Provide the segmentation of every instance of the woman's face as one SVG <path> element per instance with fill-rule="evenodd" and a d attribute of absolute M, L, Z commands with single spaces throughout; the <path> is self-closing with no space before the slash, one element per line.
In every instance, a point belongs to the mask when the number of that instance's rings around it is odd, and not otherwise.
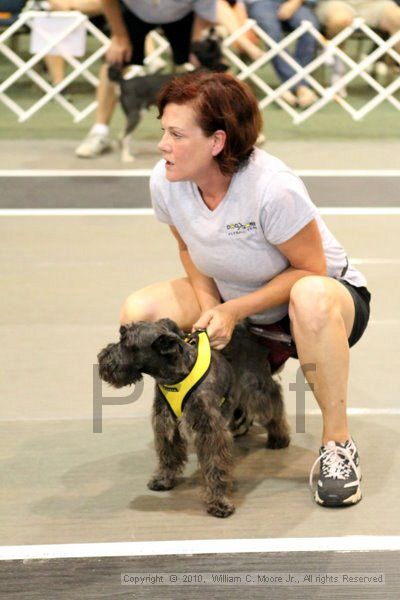
<path fill-rule="evenodd" d="M 166 177 L 170 182 L 188 180 L 197 183 L 206 177 L 209 170 L 217 164 L 213 158 L 216 154 L 216 143 L 215 136 L 206 137 L 203 131 L 196 122 L 195 110 L 188 104 L 180 105 L 172 103 L 166 105 L 161 120 L 162 129 L 164 133 L 158 147 L 166 161 Z"/>

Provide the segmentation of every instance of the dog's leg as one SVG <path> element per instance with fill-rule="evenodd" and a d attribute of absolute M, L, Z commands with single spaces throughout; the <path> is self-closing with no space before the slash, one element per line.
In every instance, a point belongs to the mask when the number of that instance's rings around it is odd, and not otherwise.
<path fill-rule="evenodd" d="M 236 510 L 233 504 L 226 495 L 230 490 L 231 486 L 232 454 L 232 436 L 221 414 L 215 409 L 210 407 L 208 403 L 202 403 L 204 407 L 199 407 L 194 416 L 194 420 L 190 424 L 195 435 L 194 441 L 200 466 L 205 482 L 205 500 L 208 512 L 214 516 L 224 518 L 232 514 Z"/>
<path fill-rule="evenodd" d="M 127 116 L 127 122 L 126 126 L 125 131 L 121 140 L 121 158 L 123 162 L 134 162 L 135 158 L 131 151 L 131 141 L 132 133 L 137 126 L 139 122 L 141 113 L 141 104 L 136 102 L 133 106 L 123 105 L 124 110 Z"/>
<path fill-rule="evenodd" d="M 268 411 L 259 411 L 259 417 L 260 423 L 268 430 L 268 437 L 266 447 L 272 449 L 278 449 L 287 447 L 290 442 L 290 433 L 289 426 L 287 422 L 282 394 L 281 387 L 276 381 L 272 380 L 271 381 L 267 402 L 269 406 Z"/>
<path fill-rule="evenodd" d="M 127 163 L 136 161 L 135 160 L 135 158 L 131 151 L 131 134 L 126 134 L 125 132 L 120 140 L 121 148 L 121 158 L 122 162 Z"/>
<path fill-rule="evenodd" d="M 158 456 L 159 464 L 157 469 L 153 476 L 148 483 L 148 487 L 152 490 L 159 491 L 168 490 L 174 487 L 176 476 L 182 471 L 187 459 L 187 446 L 186 442 L 181 436 L 178 427 L 178 423 L 167 408 L 163 400 L 160 402 L 156 403 L 153 413 L 153 427 L 156 451 Z"/>

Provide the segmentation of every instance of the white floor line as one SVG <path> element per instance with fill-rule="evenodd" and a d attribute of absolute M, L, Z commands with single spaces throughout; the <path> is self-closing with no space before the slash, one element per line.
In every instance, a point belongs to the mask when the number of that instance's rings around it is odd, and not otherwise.
<path fill-rule="evenodd" d="M 0 217 L 17 217 L 70 216 L 89 216 L 93 217 L 102 216 L 154 216 L 152 208 L 116 208 L 112 209 L 108 208 L 52 208 L 44 209 L 22 208 L 20 209 L 0 209 Z M 345 216 L 349 215 L 360 216 L 400 216 L 400 207 L 324 207 L 319 209 L 320 215 L 332 215 Z"/>
<path fill-rule="evenodd" d="M 91 209 L 77 208 L 71 209 L 67 208 L 53 209 L 30 209 L 0 209 L 0 216 L 7 217 L 37 217 L 48 216 L 52 217 L 85 216 L 93 217 L 110 216 L 154 216 L 153 209 L 149 208 L 127 209 L 110 209 L 106 208 L 102 209 Z"/>
<path fill-rule="evenodd" d="M 33 169 L 16 169 L 0 170 L 0 177 L 149 177 L 153 169 L 148 169 L 49 169 L 45 170 Z M 400 177 L 400 170 L 386 169 L 367 170 L 357 169 L 348 170 L 344 169 L 329 170 L 325 169 L 295 169 L 294 172 L 301 177 Z"/>
<path fill-rule="evenodd" d="M 19 423 L 45 423 L 63 421 L 73 422 L 80 421 L 92 421 L 92 416 L 82 416 L 80 417 L 32 417 L 0 418 L 0 423 L 4 424 L 8 423 L 12 424 Z M 347 408 L 347 415 L 360 416 L 400 416 L 400 407 L 376 408 L 361 407 L 355 408 Z M 316 408 L 305 410 L 305 416 L 321 416 L 320 409 Z M 131 415 L 128 417 L 133 420 L 140 419 L 145 419 L 147 420 L 151 412 L 151 406 L 149 403 L 149 414 Z M 109 417 L 113 420 L 121 419 L 126 420 L 126 417 L 121 416 Z M 292 412 L 288 410 L 288 415 L 292 417 L 296 416 L 296 412 Z M 104 421 L 108 421 L 106 417 Z"/>
<path fill-rule="evenodd" d="M 400 407 L 384 408 L 364 408 L 360 407 L 356 408 L 349 407 L 346 411 L 348 415 L 359 416 L 379 416 L 400 415 Z M 309 409 L 305 411 L 305 416 L 321 416 L 321 412 L 319 408 Z"/>
<path fill-rule="evenodd" d="M 400 258 L 351 258 L 352 265 L 381 265 L 385 264 L 396 265 L 400 264 Z"/>
<path fill-rule="evenodd" d="M 309 170 L 305 169 L 295 170 L 296 174 L 301 177 L 358 177 L 362 178 L 369 177 L 400 177 L 400 170 L 354 170 L 325 170 L 313 169 Z"/>
<path fill-rule="evenodd" d="M 398 319 L 370 319 L 369 323 L 375 325 L 398 325 L 400 321 L 400 319 L 396 318 Z"/>
<path fill-rule="evenodd" d="M 18 560 L 64 558 L 91 557 L 122 557 L 168 555 L 174 555 L 252 553 L 301 552 L 325 552 L 329 551 L 342 552 L 389 551 L 400 551 L 400 536 L 345 536 L 343 537 L 281 538 L 253 539 L 198 540 L 141 542 L 90 543 L 16 546 L 6 546 L 0 547 L 0 560 Z"/>
<path fill-rule="evenodd" d="M 23 177 L 104 177 L 150 177 L 152 169 L 108 169 L 104 170 L 96 169 L 75 170 L 67 169 L 65 170 L 0 170 L 0 177 L 16 177 L 14 178 Z"/>
<path fill-rule="evenodd" d="M 343 216 L 349 215 L 350 216 L 388 216 L 386 215 L 396 216 L 400 215 L 400 207 L 320 207 L 319 211 L 321 215 L 328 215 L 332 216 L 336 215 Z"/>

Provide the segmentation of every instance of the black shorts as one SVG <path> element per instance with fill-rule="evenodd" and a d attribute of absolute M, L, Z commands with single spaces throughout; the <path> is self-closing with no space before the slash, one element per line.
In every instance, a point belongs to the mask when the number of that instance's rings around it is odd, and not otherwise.
<path fill-rule="evenodd" d="M 289 358 L 298 358 L 296 346 L 291 336 L 290 325 L 290 320 L 288 314 L 279 321 L 270 325 L 257 325 L 253 328 L 250 324 L 250 330 L 263 345 L 267 346 L 270 350 L 270 358 L 272 372 L 276 371 Z M 350 293 L 353 299 L 355 308 L 355 315 L 353 327 L 348 340 L 349 348 L 356 344 L 363 334 L 368 324 L 370 313 L 370 303 L 371 295 L 366 287 L 358 287 L 353 285 L 342 279 L 337 280 L 343 284 Z"/>
<path fill-rule="evenodd" d="M 111 35 L 109 26 L 107 21 L 104 15 L 100 14 L 89 18 L 90 21 L 103 33 L 109 37 Z"/>
<path fill-rule="evenodd" d="M 144 22 L 121 3 L 122 16 L 129 35 L 133 50 L 132 59 L 133 64 L 142 65 L 145 57 L 145 38 L 151 31 L 159 27 L 161 28 L 171 47 L 173 56 L 174 64 L 179 65 L 189 62 L 192 28 L 195 13 L 191 12 L 180 20 L 174 22 L 161 24 Z"/>

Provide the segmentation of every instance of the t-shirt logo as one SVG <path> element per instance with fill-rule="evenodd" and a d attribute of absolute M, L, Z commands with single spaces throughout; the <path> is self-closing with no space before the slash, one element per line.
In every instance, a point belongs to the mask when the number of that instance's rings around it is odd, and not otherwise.
<path fill-rule="evenodd" d="M 234 236 L 246 233 L 257 230 L 256 222 L 252 221 L 251 222 L 247 222 L 243 224 L 239 222 L 240 223 L 233 223 L 226 225 L 226 228 L 229 236 Z"/>

